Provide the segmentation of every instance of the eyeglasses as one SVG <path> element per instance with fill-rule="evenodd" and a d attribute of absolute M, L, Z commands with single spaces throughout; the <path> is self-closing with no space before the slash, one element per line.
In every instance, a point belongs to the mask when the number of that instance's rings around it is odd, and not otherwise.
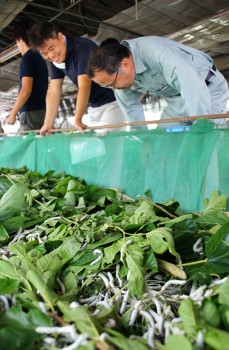
<path fill-rule="evenodd" d="M 112 89 L 115 89 L 117 79 L 119 72 L 119 70 L 120 66 L 116 71 L 116 73 L 114 81 L 111 83 L 106 85 L 102 85 L 100 84 L 101 87 Z"/>

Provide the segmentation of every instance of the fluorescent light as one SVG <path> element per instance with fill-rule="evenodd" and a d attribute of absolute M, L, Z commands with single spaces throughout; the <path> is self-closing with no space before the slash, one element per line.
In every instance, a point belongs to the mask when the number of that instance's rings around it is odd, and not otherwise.
<path fill-rule="evenodd" d="M 0 54 L 0 63 L 2 63 L 19 54 L 20 52 L 20 51 L 17 46 L 16 44 L 12 46 L 1 53 Z"/>

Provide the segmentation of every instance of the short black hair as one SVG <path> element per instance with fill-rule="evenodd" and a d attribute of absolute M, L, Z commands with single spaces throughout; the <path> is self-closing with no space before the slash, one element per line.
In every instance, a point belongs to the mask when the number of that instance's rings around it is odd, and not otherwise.
<path fill-rule="evenodd" d="M 113 74 L 116 72 L 120 65 L 121 61 L 125 58 L 131 57 L 130 56 L 130 50 L 125 46 L 121 44 L 107 44 L 109 45 L 100 46 L 94 49 L 91 53 L 88 60 L 87 70 L 87 74 L 89 78 L 93 78 L 95 74 L 95 72 L 101 71 L 105 71 L 109 74 Z"/>
<path fill-rule="evenodd" d="M 56 26 L 53 23 L 49 22 L 35 22 L 31 29 L 30 35 L 29 38 L 30 45 L 35 49 L 39 48 L 43 46 L 45 41 L 49 39 L 56 39 L 58 35 L 58 30 Z"/>
<path fill-rule="evenodd" d="M 115 38 L 111 37 L 106 39 L 100 43 L 100 46 L 102 46 L 110 44 L 119 44 L 119 41 Z"/>
<path fill-rule="evenodd" d="M 13 39 L 16 41 L 20 39 L 22 39 L 28 46 L 29 44 L 29 34 L 32 27 L 34 23 L 34 21 L 30 20 L 22 20 L 18 22 L 14 25 L 13 32 Z"/>

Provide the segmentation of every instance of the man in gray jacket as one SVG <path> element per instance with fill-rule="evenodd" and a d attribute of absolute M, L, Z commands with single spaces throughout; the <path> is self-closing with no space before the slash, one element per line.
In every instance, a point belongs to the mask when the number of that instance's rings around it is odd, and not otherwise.
<path fill-rule="evenodd" d="M 144 114 L 143 107 L 139 101 L 139 97 L 142 93 L 154 96 L 162 96 L 166 100 L 167 104 L 162 113 L 162 118 L 168 118 L 205 115 L 226 113 L 227 109 L 226 106 L 228 95 L 228 87 L 225 79 L 215 66 L 211 57 L 204 53 L 198 50 L 168 39 L 154 36 L 150 36 L 128 40 L 124 40 L 119 44 L 106 45 L 95 49 L 91 55 L 88 64 L 88 76 L 94 81 L 104 87 L 115 89 L 115 93 L 117 101 L 129 120 L 133 121 Z M 222 123 L 226 121 L 222 118 L 215 121 L 218 123 Z"/>

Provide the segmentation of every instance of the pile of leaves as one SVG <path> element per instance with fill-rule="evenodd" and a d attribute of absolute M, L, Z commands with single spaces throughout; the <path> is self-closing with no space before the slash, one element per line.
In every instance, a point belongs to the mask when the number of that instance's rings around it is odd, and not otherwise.
<path fill-rule="evenodd" d="M 40 350 L 45 349 L 86 350 L 131 349 L 186 350 L 207 349 L 226 350 L 229 342 L 229 254 L 229 217 L 225 211 L 226 197 L 215 192 L 205 202 L 205 209 L 200 213 L 184 213 L 177 202 L 171 200 L 162 204 L 152 202 L 149 192 L 136 200 L 122 194 L 119 190 L 99 188 L 95 185 L 87 185 L 84 180 L 63 174 L 55 174 L 51 171 L 43 175 L 24 168 L 20 169 L 1 169 L 0 186 L 0 338 L 1 350 Z"/>

